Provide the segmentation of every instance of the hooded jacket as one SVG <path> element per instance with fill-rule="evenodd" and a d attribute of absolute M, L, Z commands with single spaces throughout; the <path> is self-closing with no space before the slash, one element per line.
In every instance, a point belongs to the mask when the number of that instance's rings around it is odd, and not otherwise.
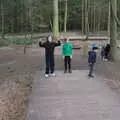
<path fill-rule="evenodd" d="M 51 41 L 53 42 L 49 42 L 47 39 L 47 41 L 43 43 L 41 42 L 39 42 L 39 46 L 42 47 L 46 48 L 45 49 L 45 55 L 47 56 L 51 55 L 49 56 L 52 56 L 54 55 L 54 51 L 55 47 L 60 46 L 61 45 L 60 41 L 56 42 Z"/>
<path fill-rule="evenodd" d="M 92 63 L 92 64 L 96 63 L 96 60 L 97 56 L 95 51 L 89 51 L 88 54 L 88 63 Z"/>

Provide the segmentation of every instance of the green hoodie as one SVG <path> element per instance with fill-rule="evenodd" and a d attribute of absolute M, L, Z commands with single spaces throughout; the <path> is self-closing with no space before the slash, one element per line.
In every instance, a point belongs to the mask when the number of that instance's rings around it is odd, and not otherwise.
<path fill-rule="evenodd" d="M 73 45 L 70 43 L 65 43 L 64 45 L 63 43 L 62 50 L 62 55 L 65 56 L 71 56 L 73 54 L 73 50 L 71 49 L 73 49 Z"/>

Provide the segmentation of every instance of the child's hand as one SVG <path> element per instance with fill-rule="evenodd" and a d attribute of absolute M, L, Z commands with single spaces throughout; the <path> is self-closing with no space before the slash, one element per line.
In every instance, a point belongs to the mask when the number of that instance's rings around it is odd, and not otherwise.
<path fill-rule="evenodd" d="M 72 56 L 70 56 L 70 59 L 72 59 Z"/>

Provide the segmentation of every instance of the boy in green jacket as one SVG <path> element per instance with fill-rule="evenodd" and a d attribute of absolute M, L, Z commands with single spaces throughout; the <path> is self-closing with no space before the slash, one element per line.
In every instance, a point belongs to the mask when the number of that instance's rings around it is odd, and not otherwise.
<path fill-rule="evenodd" d="M 70 42 L 69 44 L 69 38 L 68 40 L 66 37 L 65 42 L 63 45 L 62 49 L 62 53 L 64 60 L 64 69 L 65 67 L 64 72 L 65 73 L 66 73 L 68 69 L 70 74 L 71 72 L 72 74 L 71 66 L 71 62 L 73 51 L 73 46 Z"/>

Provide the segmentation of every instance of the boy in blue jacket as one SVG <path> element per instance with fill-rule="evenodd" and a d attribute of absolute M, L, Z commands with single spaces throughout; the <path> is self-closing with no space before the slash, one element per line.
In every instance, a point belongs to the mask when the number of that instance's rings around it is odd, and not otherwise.
<path fill-rule="evenodd" d="M 89 72 L 88 76 L 90 77 L 94 77 L 93 74 L 94 66 L 96 62 L 97 57 L 97 53 L 96 52 L 98 51 L 96 51 L 98 48 L 94 46 L 91 51 L 88 52 L 88 58 L 89 68 Z"/>

